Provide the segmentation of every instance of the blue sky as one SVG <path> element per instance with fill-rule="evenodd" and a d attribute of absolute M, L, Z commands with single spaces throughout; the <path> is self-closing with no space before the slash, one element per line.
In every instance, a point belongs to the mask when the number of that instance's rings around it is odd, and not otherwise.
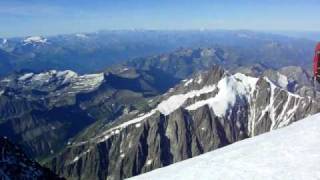
<path fill-rule="evenodd" d="M 105 29 L 200 29 L 238 29 L 261 30 L 286 30 L 303 31 L 305 30 L 316 31 L 320 30 L 320 5 L 319 0 L 221 0 L 113 0 L 6 0 L 0 0 L 0 37 L 24 36 L 29 35 L 47 35 L 78 32 L 90 32 Z"/>

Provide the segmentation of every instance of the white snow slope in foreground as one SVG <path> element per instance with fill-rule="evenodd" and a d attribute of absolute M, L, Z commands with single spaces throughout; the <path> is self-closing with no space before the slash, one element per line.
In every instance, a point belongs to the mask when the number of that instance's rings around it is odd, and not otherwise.
<path fill-rule="evenodd" d="M 276 179 L 280 180 L 289 179 L 291 180 L 320 179 L 320 113 L 292 124 L 290 126 L 280 129 L 255 137 L 244 140 L 214 151 L 172 165 L 167 167 L 163 168 L 132 178 L 132 180 L 192 180 L 196 179 L 201 180 L 226 180 L 242 179 L 246 180 L 257 179 Z"/>

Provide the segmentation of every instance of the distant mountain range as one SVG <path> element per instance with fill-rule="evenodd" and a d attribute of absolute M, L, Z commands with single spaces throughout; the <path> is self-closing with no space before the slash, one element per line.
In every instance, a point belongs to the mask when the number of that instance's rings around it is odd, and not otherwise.
<path fill-rule="evenodd" d="M 315 42 L 312 41 L 265 33 L 246 31 L 144 31 L 103 31 L 96 33 L 90 33 L 63 35 L 46 37 L 36 36 L 21 38 L 0 39 L 0 68 L 0 75 L 4 76 L 16 71 L 26 70 L 39 72 L 53 69 L 60 70 L 72 70 L 79 73 L 90 73 L 103 70 L 105 67 L 122 62 L 126 60 L 170 52 L 180 48 L 208 48 L 219 47 L 225 50 L 224 55 L 233 60 L 248 63 L 262 63 L 275 68 L 291 65 L 303 66 L 305 68 L 309 68 Z"/>
<path fill-rule="evenodd" d="M 291 37 L 300 38 L 308 39 L 314 41 L 320 41 L 320 32 L 318 31 L 274 31 L 273 33 L 287 36 Z"/>

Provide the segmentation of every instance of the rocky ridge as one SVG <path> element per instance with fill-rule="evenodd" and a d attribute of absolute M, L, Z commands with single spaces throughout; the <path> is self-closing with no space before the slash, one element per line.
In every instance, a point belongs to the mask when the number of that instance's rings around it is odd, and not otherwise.
<path fill-rule="evenodd" d="M 133 176 L 189 158 L 222 147 L 240 140 L 286 126 L 296 121 L 319 111 L 319 104 L 310 97 L 305 97 L 289 92 L 275 84 L 266 77 L 255 78 L 239 73 L 231 74 L 216 66 L 210 70 L 197 74 L 191 78 L 185 80 L 162 96 L 151 101 L 149 105 L 155 107 L 145 112 L 134 112 L 121 116 L 113 124 L 96 128 L 92 136 L 83 137 L 73 142 L 62 152 L 52 159 L 48 166 L 54 171 L 70 179 L 121 179 Z"/>

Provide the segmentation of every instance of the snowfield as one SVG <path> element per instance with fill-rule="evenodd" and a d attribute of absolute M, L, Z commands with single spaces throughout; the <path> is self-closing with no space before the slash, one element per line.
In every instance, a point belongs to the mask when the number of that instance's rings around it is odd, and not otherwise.
<path fill-rule="evenodd" d="M 136 180 L 192 180 L 196 179 L 201 180 L 228 180 L 241 179 L 245 180 L 262 179 L 273 179 L 282 180 L 286 179 L 295 180 L 305 180 L 320 179 L 320 113 L 291 124 L 293 125 L 280 129 L 258 136 L 244 140 L 206 154 L 180 162 L 174 164 L 167 167 L 158 169 L 151 172 L 134 177 L 129 179 Z"/>

